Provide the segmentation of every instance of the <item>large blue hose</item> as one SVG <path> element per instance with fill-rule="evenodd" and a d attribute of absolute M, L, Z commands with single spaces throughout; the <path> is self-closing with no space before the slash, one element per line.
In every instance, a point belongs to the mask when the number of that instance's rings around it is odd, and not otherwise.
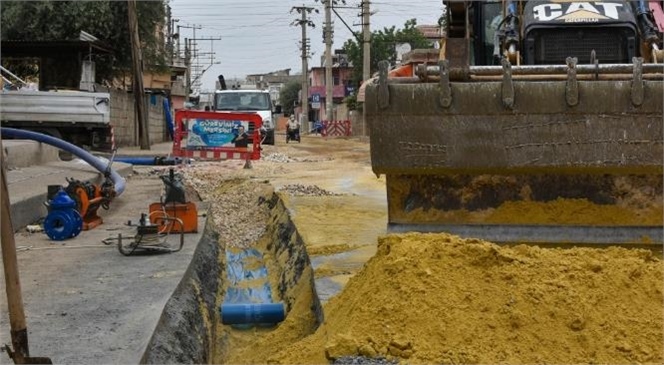
<path fill-rule="evenodd" d="M 174 125 L 172 115 L 170 111 L 170 104 L 168 99 L 164 97 L 163 102 L 163 107 L 166 118 L 166 121 L 168 129 L 169 134 L 172 140 L 174 137 Z"/>
<path fill-rule="evenodd" d="M 71 153 L 89 164 L 100 172 L 105 173 L 108 167 L 106 163 L 87 151 L 70 143 L 54 137 L 39 133 L 30 131 L 3 127 L 0 130 L 0 135 L 20 139 L 28 139 L 48 144 Z M 124 191 L 126 186 L 126 180 L 118 173 L 114 170 L 111 169 L 110 173 L 112 181 L 114 182 L 114 188 L 117 196 L 121 195 Z"/>
<path fill-rule="evenodd" d="M 151 166 L 169 166 L 178 165 L 186 162 L 189 159 L 183 159 L 179 157 L 153 156 L 146 156 L 142 157 L 138 156 L 116 156 L 115 161 L 120 162 L 126 163 L 134 165 Z"/>

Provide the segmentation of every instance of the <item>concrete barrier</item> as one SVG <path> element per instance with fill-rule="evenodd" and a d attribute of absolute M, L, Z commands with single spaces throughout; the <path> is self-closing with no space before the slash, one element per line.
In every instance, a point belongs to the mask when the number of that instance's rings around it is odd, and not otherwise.
<path fill-rule="evenodd" d="M 58 149 L 49 145 L 29 140 L 3 140 L 2 144 L 4 149 L 4 154 L 8 169 L 12 169 L 28 167 L 53 162 L 60 161 Z"/>

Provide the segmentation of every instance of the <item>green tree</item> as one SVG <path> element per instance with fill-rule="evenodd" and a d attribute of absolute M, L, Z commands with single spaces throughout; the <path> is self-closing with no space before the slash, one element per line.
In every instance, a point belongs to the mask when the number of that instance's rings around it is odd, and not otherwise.
<path fill-rule="evenodd" d="M 131 68 L 131 51 L 128 24 L 127 1 L 3 1 L 0 14 L 1 20 L 0 34 L 2 40 L 21 40 L 48 41 L 77 39 L 81 30 L 92 34 L 106 44 L 112 47 L 112 55 L 97 55 L 93 59 L 96 63 L 97 82 L 109 81 Z M 167 63 L 167 54 L 162 40 L 158 35 L 158 30 L 162 28 L 165 22 L 165 0 L 151 0 L 149 1 L 137 1 L 137 16 L 139 20 L 139 35 L 141 40 L 145 67 L 151 70 L 164 70 Z"/>
<path fill-rule="evenodd" d="M 301 89 L 301 84 L 299 81 L 293 80 L 284 85 L 280 93 L 280 101 L 282 108 L 284 114 L 293 114 L 294 110 L 294 106 L 298 101 L 298 95 Z"/>
<path fill-rule="evenodd" d="M 371 56 L 370 65 L 372 74 L 378 70 L 378 63 L 383 60 L 387 60 L 394 64 L 396 60 L 396 45 L 402 43 L 409 43 L 412 49 L 431 48 L 429 41 L 424 36 L 416 27 L 416 19 L 411 19 L 406 21 L 403 28 L 398 29 L 394 26 L 372 32 L 371 45 Z M 354 67 L 353 74 L 353 81 L 354 85 L 359 86 L 362 80 L 363 51 L 362 46 L 356 39 L 352 38 L 347 40 L 343 47 Z"/>

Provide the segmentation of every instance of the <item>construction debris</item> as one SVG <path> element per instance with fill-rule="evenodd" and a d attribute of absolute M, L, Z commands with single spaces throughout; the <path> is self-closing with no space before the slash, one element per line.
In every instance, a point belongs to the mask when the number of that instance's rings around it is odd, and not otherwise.
<path fill-rule="evenodd" d="M 261 157 L 261 160 L 270 162 L 285 163 L 295 162 L 295 160 L 294 160 L 287 155 L 280 153 L 271 153 Z"/>
<path fill-rule="evenodd" d="M 290 184 L 282 187 L 279 191 L 287 193 L 294 196 L 314 196 L 318 197 L 323 196 L 340 196 L 344 195 L 331 192 L 314 185 Z"/>

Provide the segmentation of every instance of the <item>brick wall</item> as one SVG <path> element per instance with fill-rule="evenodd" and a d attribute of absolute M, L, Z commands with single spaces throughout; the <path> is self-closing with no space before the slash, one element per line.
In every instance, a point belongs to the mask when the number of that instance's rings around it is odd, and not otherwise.
<path fill-rule="evenodd" d="M 133 94 L 118 90 L 110 90 L 111 100 L 111 123 L 114 127 L 115 139 L 117 147 L 131 146 L 135 146 L 139 145 L 135 113 L 134 108 L 135 102 Z M 169 140 L 167 130 L 163 107 L 163 96 L 159 95 L 146 95 L 146 105 L 149 115 L 148 119 L 150 143 L 153 144 L 163 142 Z"/>

